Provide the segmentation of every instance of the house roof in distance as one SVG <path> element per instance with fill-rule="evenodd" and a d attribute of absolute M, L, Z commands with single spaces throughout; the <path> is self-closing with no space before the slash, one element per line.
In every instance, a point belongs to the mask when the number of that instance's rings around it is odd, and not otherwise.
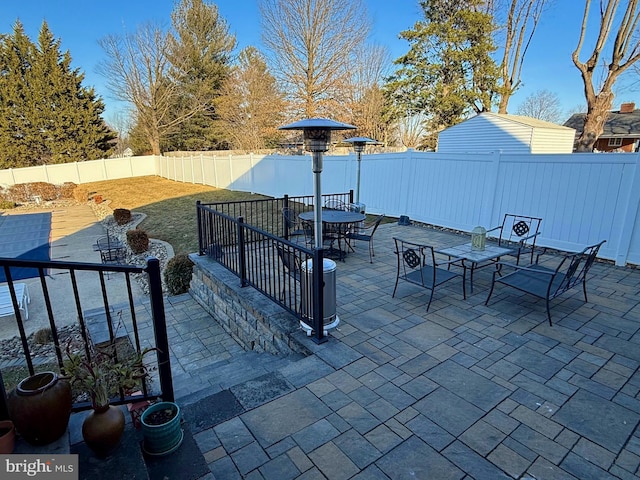
<path fill-rule="evenodd" d="M 629 138 L 640 138 L 640 109 L 635 109 L 635 103 L 623 103 L 618 111 L 612 111 L 608 112 L 608 117 L 603 128 L 603 132 L 599 138 L 614 138 L 618 137 Z M 578 136 L 582 133 L 584 125 L 585 113 L 579 113 L 573 115 L 566 121 L 564 125 L 575 129 Z"/>

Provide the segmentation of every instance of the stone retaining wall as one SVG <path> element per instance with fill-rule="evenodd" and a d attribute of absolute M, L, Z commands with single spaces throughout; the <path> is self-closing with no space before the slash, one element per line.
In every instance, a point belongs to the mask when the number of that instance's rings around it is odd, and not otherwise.
<path fill-rule="evenodd" d="M 301 353 L 307 355 L 311 352 L 292 336 L 300 329 L 298 319 L 278 305 L 251 287 L 240 288 L 240 279 L 209 257 L 190 254 L 190 259 L 195 263 L 190 288 L 190 294 L 229 334 L 248 350 L 278 354 Z"/>

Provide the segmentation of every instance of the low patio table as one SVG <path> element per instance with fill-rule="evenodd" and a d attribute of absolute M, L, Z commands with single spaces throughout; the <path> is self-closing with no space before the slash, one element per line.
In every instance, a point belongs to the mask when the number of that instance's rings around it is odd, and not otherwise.
<path fill-rule="evenodd" d="M 338 249 L 333 248 L 333 244 L 327 251 L 327 255 L 337 255 L 340 260 L 343 260 L 347 253 L 340 248 L 340 241 L 344 236 L 350 224 L 358 224 L 366 219 L 366 215 L 362 213 L 350 211 L 327 209 L 322 208 L 322 220 L 323 224 L 332 225 L 336 226 L 330 231 L 337 233 Z M 314 211 L 307 211 L 298 215 L 301 220 L 310 221 L 314 221 Z"/>
<path fill-rule="evenodd" d="M 465 261 L 470 263 L 470 281 L 471 293 L 473 293 L 473 280 L 474 270 L 490 264 L 480 265 L 486 262 L 491 262 L 495 263 L 499 261 L 500 257 L 509 254 L 514 253 L 516 249 L 497 246 L 498 245 L 487 244 L 483 250 L 473 250 L 471 242 L 452 247 L 435 250 L 439 253 L 447 255 L 450 257 L 458 257 L 463 259 L 463 265 Z"/>

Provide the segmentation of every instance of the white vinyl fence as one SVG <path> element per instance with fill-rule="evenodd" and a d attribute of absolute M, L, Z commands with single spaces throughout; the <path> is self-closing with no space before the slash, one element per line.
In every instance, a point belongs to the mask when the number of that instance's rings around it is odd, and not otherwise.
<path fill-rule="evenodd" d="M 587 245 L 607 240 L 600 252 L 601 257 L 613 260 L 619 265 L 640 264 L 640 154 L 524 154 L 520 155 L 484 154 L 450 154 L 407 151 L 402 153 L 362 155 L 360 200 L 370 213 L 383 213 L 392 216 L 408 215 L 412 220 L 467 231 L 479 225 L 489 228 L 500 224 L 504 212 L 542 217 L 540 245 L 566 250 L 579 250 Z M 310 156 L 253 155 L 231 156 L 197 155 L 180 157 L 138 157 L 102 160 L 0 171 L 0 183 L 10 184 L 43 181 L 54 183 L 69 181 L 77 183 L 145 175 L 157 175 L 173 180 L 279 197 L 283 195 L 310 195 L 314 192 Z M 321 188 L 323 192 L 343 192 L 355 188 L 357 165 L 356 154 L 344 156 L 324 156 Z"/>

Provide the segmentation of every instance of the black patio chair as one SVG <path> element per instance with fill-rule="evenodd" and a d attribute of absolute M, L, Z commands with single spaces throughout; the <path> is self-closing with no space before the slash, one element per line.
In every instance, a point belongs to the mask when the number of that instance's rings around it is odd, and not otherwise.
<path fill-rule="evenodd" d="M 337 199 L 330 198 L 325 201 L 324 206 L 323 208 L 337 210 L 345 210 L 347 209 L 347 205 L 344 201 Z"/>
<path fill-rule="evenodd" d="M 301 275 L 301 261 L 300 256 L 296 254 L 296 251 L 289 247 L 282 245 L 276 245 L 277 254 L 283 266 L 285 272 L 292 281 L 300 283 Z M 280 295 L 281 301 L 285 301 L 286 297 L 287 286 L 291 287 L 291 281 L 284 280 L 282 283 L 282 289 Z M 289 288 L 289 292 L 295 292 L 297 288 Z"/>
<path fill-rule="evenodd" d="M 282 210 L 283 217 L 285 230 L 285 237 L 283 238 L 289 239 L 293 238 L 297 240 L 299 238 L 305 236 L 305 232 L 303 228 L 302 222 L 299 218 L 296 212 L 292 209 L 288 207 L 284 207 Z"/>
<path fill-rule="evenodd" d="M 537 237 L 540 233 L 541 218 L 511 214 L 505 214 L 501 225 L 487 230 L 487 235 L 491 237 L 490 233 L 499 231 L 497 238 L 498 246 L 509 248 L 513 248 L 515 252 L 509 255 L 515 256 L 518 266 L 521 258 L 526 258 L 530 264 L 534 264 L 534 259 Z"/>
<path fill-rule="evenodd" d="M 546 309 L 549 325 L 552 326 L 550 310 L 550 301 L 582 283 L 585 302 L 587 302 L 586 278 L 589 271 L 595 260 L 599 250 L 606 241 L 602 241 L 597 244 L 589 246 L 579 253 L 564 253 L 555 269 L 536 264 L 528 266 L 498 262 L 498 268 L 494 272 L 491 287 L 484 305 L 488 305 L 496 283 L 501 283 L 545 300 L 546 304 Z M 515 269 L 510 273 L 504 274 L 503 267 L 509 267 Z"/>
<path fill-rule="evenodd" d="M 432 246 L 418 244 L 394 237 L 397 259 L 397 273 L 395 285 L 392 297 L 395 296 L 399 280 L 401 279 L 430 290 L 430 295 L 427 307 L 428 312 L 435 288 L 444 283 L 457 277 L 462 277 L 463 298 L 466 299 L 466 268 L 461 258 L 454 257 L 447 260 L 438 260 L 439 256 Z M 452 265 L 462 268 L 462 273 L 449 270 Z"/>
<path fill-rule="evenodd" d="M 115 237 L 110 236 L 106 236 L 98 239 L 96 243 L 98 251 L 100 252 L 101 260 L 102 264 L 107 265 L 119 265 L 126 264 L 126 247 L 120 240 Z M 105 271 L 107 278 L 110 278 L 110 271 Z"/>
<path fill-rule="evenodd" d="M 365 222 L 363 226 L 356 225 L 353 231 L 346 231 L 345 238 L 349 247 L 351 247 L 350 241 L 361 241 L 368 242 L 369 247 L 370 263 L 373 263 L 373 257 L 375 254 L 373 244 L 373 238 L 376 231 L 381 222 L 384 218 L 386 214 L 381 214 L 375 218 L 372 222 Z"/>

